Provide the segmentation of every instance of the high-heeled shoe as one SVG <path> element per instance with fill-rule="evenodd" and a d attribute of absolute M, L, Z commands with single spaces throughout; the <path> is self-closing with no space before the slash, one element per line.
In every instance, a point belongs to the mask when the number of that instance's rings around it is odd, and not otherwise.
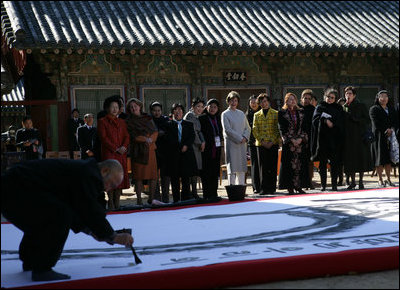
<path fill-rule="evenodd" d="M 386 182 L 385 181 L 379 180 L 378 182 L 378 186 L 381 187 L 386 187 Z"/>
<path fill-rule="evenodd" d="M 293 188 L 289 188 L 287 189 L 289 194 L 294 194 L 294 192 Z"/>
<path fill-rule="evenodd" d="M 395 187 L 395 184 L 393 183 L 389 180 L 385 180 L 385 185 L 388 186 Z"/>
<path fill-rule="evenodd" d="M 360 183 L 359 186 L 360 191 L 361 190 L 366 188 L 364 186 L 363 183 Z"/>
<path fill-rule="evenodd" d="M 347 188 L 347 190 L 351 190 L 355 188 L 356 186 L 356 184 L 355 183 L 351 183 Z"/>
<path fill-rule="evenodd" d="M 307 193 L 305 191 L 300 188 L 297 188 L 295 189 L 297 193 L 303 194 Z"/>

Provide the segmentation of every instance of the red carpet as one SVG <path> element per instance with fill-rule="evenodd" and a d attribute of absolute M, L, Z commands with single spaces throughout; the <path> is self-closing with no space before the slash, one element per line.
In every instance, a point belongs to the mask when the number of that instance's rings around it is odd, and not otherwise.
<path fill-rule="evenodd" d="M 96 257 L 91 265 L 90 257 L 77 260 L 73 253 L 74 249 L 94 247 L 78 235 L 70 234 L 62 257 L 54 270 L 73 276 L 72 280 L 40 284 L 29 282 L 29 273 L 23 273 L 15 252 L 18 248 L 20 237 L 15 237 L 13 244 L 3 236 L 15 232 L 12 225 L 2 225 L 2 287 L 35 288 L 96 288 L 100 289 L 113 288 L 145 289 L 154 288 L 210 288 L 246 285 L 282 280 L 306 278 L 394 269 L 399 267 L 398 226 L 398 188 L 393 189 L 297 196 L 232 203 L 223 203 L 184 208 L 170 208 L 162 210 L 110 215 L 109 219 L 114 228 L 119 228 L 130 216 L 136 222 L 126 222 L 126 228 L 134 225 L 135 247 L 144 264 L 129 267 L 123 262 L 134 261 L 132 257 L 111 258 L 106 252 L 100 258 Z M 164 234 L 163 227 L 174 222 L 176 241 Z M 98 266 L 99 277 L 89 278 L 92 265 Z M 79 265 L 84 273 L 75 274 L 71 268 L 72 263 Z M 21 279 L 17 285 L 10 279 Z M 176 225 L 178 220 L 183 224 L 182 228 Z M 161 239 L 152 245 L 153 239 Z M 228 222 L 234 224 L 230 230 Z M 110 250 L 104 245 L 103 251 Z M 216 227 L 215 232 L 208 228 Z M 194 232 L 187 233 L 191 227 Z M 161 223 L 170 219 L 165 225 Z"/>

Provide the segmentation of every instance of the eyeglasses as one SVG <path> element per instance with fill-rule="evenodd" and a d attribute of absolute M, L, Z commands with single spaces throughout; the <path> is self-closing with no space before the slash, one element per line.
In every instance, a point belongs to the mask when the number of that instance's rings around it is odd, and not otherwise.
<path fill-rule="evenodd" d="M 335 97 L 329 96 L 325 97 L 328 99 L 335 99 Z"/>

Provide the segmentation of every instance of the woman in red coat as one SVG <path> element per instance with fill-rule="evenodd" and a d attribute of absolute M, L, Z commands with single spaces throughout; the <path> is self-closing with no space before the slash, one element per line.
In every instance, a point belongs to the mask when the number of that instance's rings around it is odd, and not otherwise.
<path fill-rule="evenodd" d="M 106 106 L 107 114 L 105 117 L 98 120 L 98 133 L 101 143 L 101 160 L 112 159 L 118 160 L 121 164 L 124 170 L 124 179 L 117 189 L 107 192 L 108 198 L 108 209 L 110 210 L 119 209 L 120 197 L 122 190 L 130 188 L 127 167 L 127 150 L 129 143 L 129 134 L 127 130 L 126 121 L 117 117 L 121 105 L 118 99 L 112 101 Z"/>

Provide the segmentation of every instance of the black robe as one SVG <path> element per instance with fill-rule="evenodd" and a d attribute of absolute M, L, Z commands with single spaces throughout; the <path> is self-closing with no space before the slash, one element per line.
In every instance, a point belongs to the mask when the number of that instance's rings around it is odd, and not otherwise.
<path fill-rule="evenodd" d="M 370 144 L 366 144 L 363 140 L 363 136 L 371 125 L 367 107 L 356 98 L 350 105 L 345 104 L 343 107 L 345 112 L 345 126 L 345 133 L 343 153 L 343 164 L 345 173 L 350 174 L 357 172 L 365 172 L 370 171 L 374 168 L 371 156 Z"/>
<path fill-rule="evenodd" d="M 311 142 L 311 161 L 317 161 L 335 158 L 335 161 L 340 161 L 343 148 L 344 128 L 344 112 L 342 106 L 336 103 L 329 104 L 323 100 L 316 108 L 312 119 Z M 321 117 L 324 113 L 328 114 L 333 117 L 328 119 L 334 124 L 334 128 L 329 128 L 326 124 L 327 118 Z"/>
<path fill-rule="evenodd" d="M 372 132 L 374 133 L 375 139 L 371 145 L 371 149 L 373 161 L 375 166 L 385 165 L 391 163 L 389 150 L 388 139 L 384 132 L 390 128 L 394 128 L 393 134 L 396 134 L 399 126 L 396 112 L 393 108 L 388 106 L 389 116 L 385 111 L 380 105 L 375 105 L 370 108 L 369 113 L 371 119 L 372 125 Z"/>
<path fill-rule="evenodd" d="M 30 265 L 35 269 L 49 269 L 57 263 L 70 229 L 76 233 L 82 231 L 87 233 L 92 232 L 100 240 L 109 241 L 115 232 L 106 218 L 105 210 L 98 199 L 103 195 L 104 186 L 100 172 L 95 159 L 81 160 L 45 159 L 43 160 L 34 160 L 18 163 L 2 174 L 1 195 L 1 211 L 5 218 L 25 233 L 19 249 L 20 258 L 23 262 Z"/>

